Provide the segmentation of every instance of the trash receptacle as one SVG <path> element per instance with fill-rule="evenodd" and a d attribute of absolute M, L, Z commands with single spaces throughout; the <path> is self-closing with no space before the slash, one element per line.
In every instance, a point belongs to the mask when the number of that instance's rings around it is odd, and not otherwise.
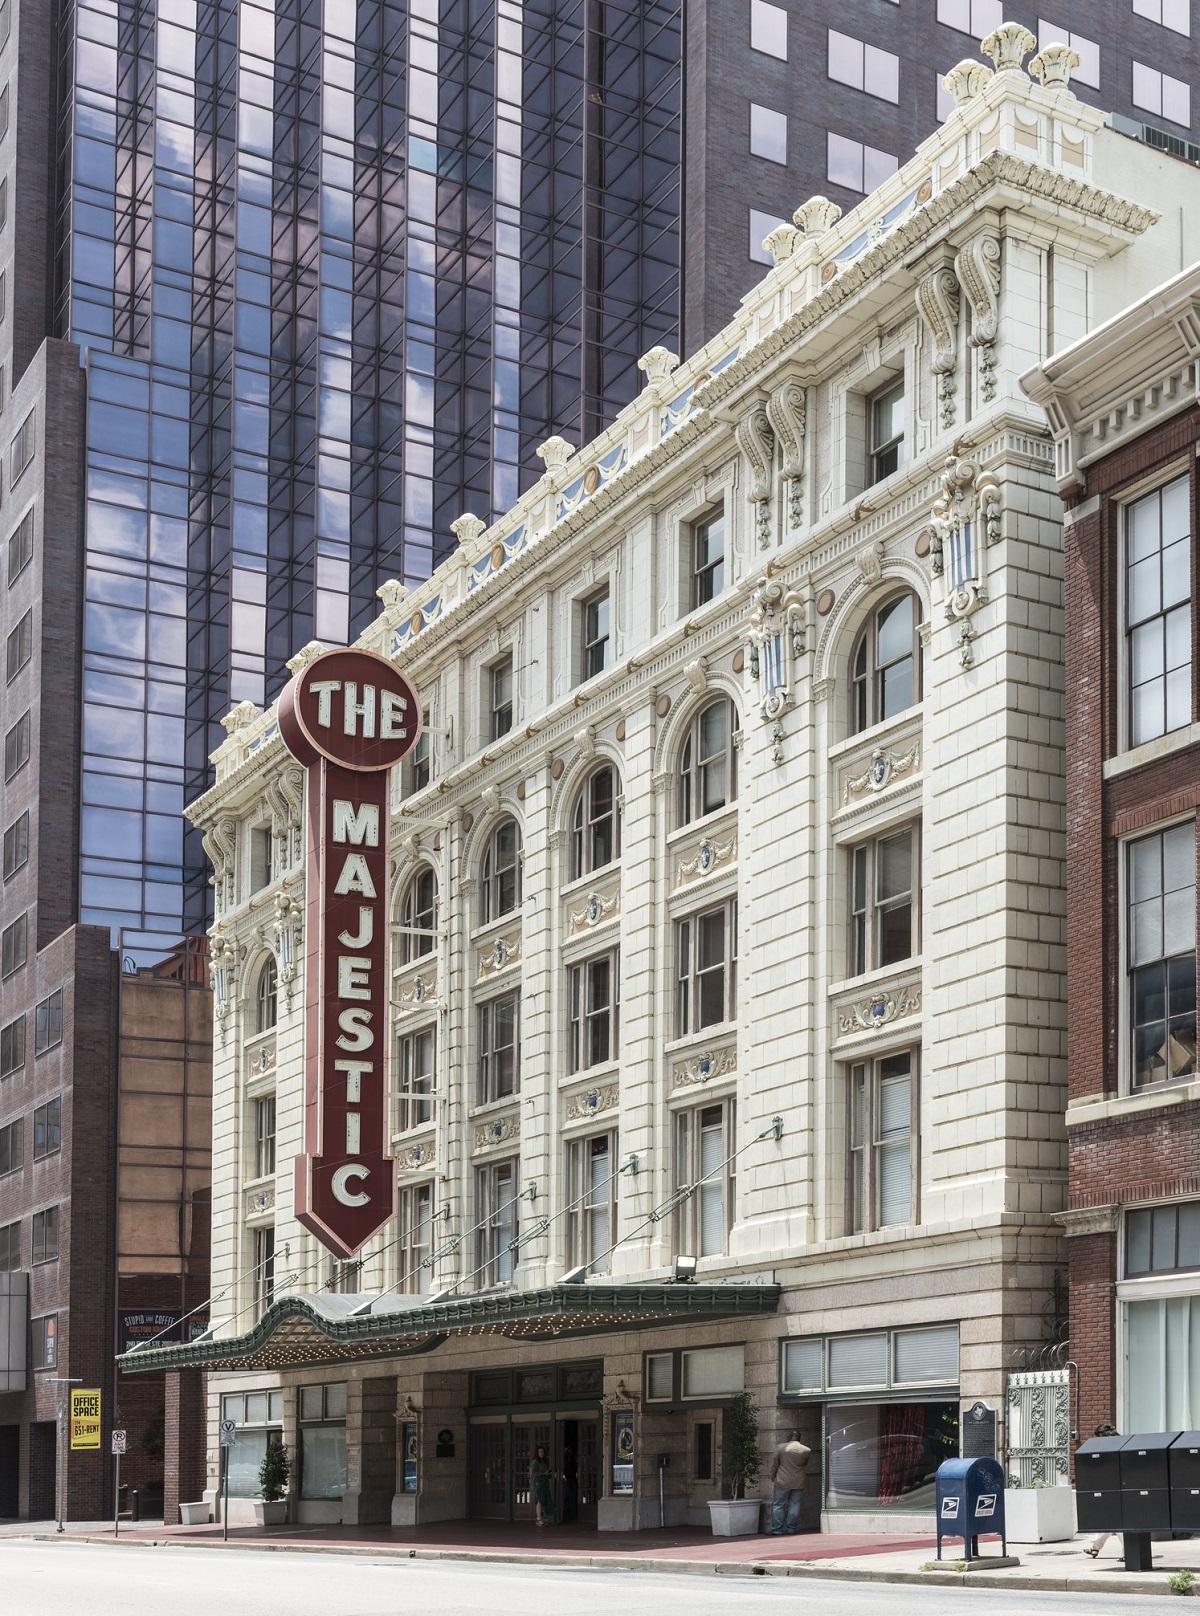
<path fill-rule="evenodd" d="M 942 1538 L 960 1538 L 964 1545 L 963 1560 L 970 1561 L 979 1556 L 978 1537 L 985 1533 L 999 1533 L 1002 1544 L 1002 1555 L 1007 1556 L 1003 1470 L 996 1460 L 979 1458 L 947 1460 L 937 1470 L 935 1484 L 937 1519 L 937 1559 L 942 1559 Z"/>
<path fill-rule="evenodd" d="M 1127 1439 L 1119 1435 L 1090 1438 L 1080 1446 L 1075 1454 L 1077 1523 L 1079 1531 L 1117 1532 L 1122 1530 L 1121 1508 L 1122 1504 L 1119 1454 Z"/>

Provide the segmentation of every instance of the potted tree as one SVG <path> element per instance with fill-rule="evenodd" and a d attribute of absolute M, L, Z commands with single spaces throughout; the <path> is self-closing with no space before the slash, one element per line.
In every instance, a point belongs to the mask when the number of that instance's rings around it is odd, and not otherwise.
<path fill-rule="evenodd" d="M 260 1466 L 258 1478 L 262 1497 L 254 1502 L 255 1523 L 264 1526 L 285 1524 L 287 1517 L 287 1504 L 286 1495 L 290 1471 L 290 1465 L 285 1446 L 279 1438 L 273 1436 L 268 1442 L 264 1458 Z"/>
<path fill-rule="evenodd" d="M 761 1499 L 746 1497 L 746 1490 L 757 1481 L 760 1461 L 758 1445 L 759 1429 L 758 1411 L 750 1393 L 743 1391 L 731 1399 L 723 1414 L 721 1452 L 723 1485 L 728 1496 L 708 1501 L 713 1534 L 719 1536 L 752 1535 L 759 1531 Z"/>

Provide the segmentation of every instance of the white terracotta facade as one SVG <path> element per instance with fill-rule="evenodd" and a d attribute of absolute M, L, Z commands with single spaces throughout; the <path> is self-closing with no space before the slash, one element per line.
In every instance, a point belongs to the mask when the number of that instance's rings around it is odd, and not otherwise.
<path fill-rule="evenodd" d="M 1065 1267 L 1065 1033 L 1060 509 L 1045 418 L 1020 392 L 1018 376 L 1157 280 L 1180 244 L 1179 204 L 1200 176 L 1116 134 L 1069 92 L 1056 46 L 1022 69 L 1031 41 L 1013 24 L 987 43 L 1001 71 L 966 63 L 948 77 L 959 108 L 896 176 L 845 219 L 817 198 L 770 240 L 777 264 L 718 338 L 682 366 L 660 349 L 645 357 L 646 389 L 600 440 L 576 451 L 551 439 L 545 476 L 498 525 L 459 521 L 460 552 L 414 591 L 384 587 L 384 612 L 359 643 L 395 657 L 420 690 L 432 736 L 430 783 L 401 768 L 394 785 L 393 1137 L 401 1209 L 333 1309 L 406 1284 L 406 1267 L 435 1251 L 419 1282 L 428 1293 L 548 1287 L 591 1257 L 590 1284 L 660 1285 L 694 1256 L 696 1283 L 779 1285 L 777 1312 L 535 1342 L 461 1333 L 422 1355 L 211 1373 L 213 1487 L 220 1397 L 282 1389 L 267 1417 L 296 1449 L 301 1387 L 345 1385 L 345 1493 L 293 1502 L 298 1518 L 434 1520 L 473 1512 L 469 1456 L 487 1419 L 472 1373 L 599 1361 L 599 1525 L 658 1524 L 657 1453 L 668 1453 L 667 1521 L 700 1520 L 717 1485 L 703 1474 L 737 1355 L 695 1359 L 696 1395 L 654 1399 L 646 1354 L 739 1345 L 767 1444 L 794 1422 L 826 1457 L 823 1509 L 909 1528 L 932 1491 L 879 1456 L 893 1434 L 944 1457 L 916 1409 L 954 1410 L 981 1399 L 999 1411 L 1017 1349 L 1040 1342 L 1055 1269 Z M 231 713 L 214 788 L 191 809 L 215 860 L 214 1341 L 246 1336 L 256 1322 L 256 1233 L 274 1232 L 274 1298 L 338 1284 L 334 1262 L 290 1216 L 292 1159 L 302 1147 L 303 787 L 267 712 Z M 496 1267 L 478 1242 L 487 1197 L 516 1194 L 521 1243 L 508 1281 L 501 1215 Z M 902 383 L 900 464 L 875 479 L 879 400 Z M 604 819 L 604 770 L 612 770 L 619 855 L 585 835 L 580 872 L 574 815 Z M 412 883 L 428 870 L 437 892 L 433 939 L 400 930 Z M 572 1214 L 577 1159 L 602 1174 L 615 1174 L 611 1206 Z M 632 1493 L 614 1491 L 616 1420 L 633 1413 Z M 572 1060 L 572 981 L 591 982 L 595 1014 L 578 1025 L 583 1064 Z M 370 1452 L 413 1438 L 416 1487 Z M 275 1025 L 256 1032 L 262 969 L 275 961 Z M 264 1099 L 275 1100 L 273 1172 L 255 1158 Z M 402 1043 L 414 1074 L 430 1060 L 430 1097 L 401 1098 Z M 519 1000 L 519 1074 L 507 1085 L 507 1002 Z M 603 623 L 587 607 L 608 590 L 603 669 L 585 678 Z M 519 836 L 519 902 L 509 904 L 507 823 Z M 510 656 L 512 728 L 491 738 Z M 854 1336 L 882 1370 L 846 1380 Z M 720 553 L 720 587 L 709 601 L 699 572 Z M 619 1024 L 601 1011 L 619 976 Z M 856 953 L 855 874 L 865 895 Z"/>

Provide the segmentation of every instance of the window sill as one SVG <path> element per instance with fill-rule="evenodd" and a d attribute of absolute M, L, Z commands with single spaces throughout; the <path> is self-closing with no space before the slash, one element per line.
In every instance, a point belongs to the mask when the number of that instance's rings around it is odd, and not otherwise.
<path fill-rule="evenodd" d="M 1089 1099 L 1068 1107 L 1066 1114 L 1066 1125 L 1068 1129 L 1093 1122 L 1113 1120 L 1136 1116 L 1142 1113 L 1200 1102 L 1200 1078 L 1193 1078 L 1104 1099 Z"/>
<path fill-rule="evenodd" d="M 923 721 L 923 702 L 917 702 L 902 712 L 866 728 L 860 730 L 827 748 L 827 759 L 835 763 L 848 756 L 871 747 L 880 740 L 891 736 L 908 724 L 912 724 L 918 729 Z"/>
<path fill-rule="evenodd" d="M 567 899 L 589 892 L 592 887 L 615 876 L 619 883 L 621 871 L 621 862 L 618 857 L 608 863 L 571 879 L 560 887 L 560 897 Z"/>
<path fill-rule="evenodd" d="M 1106 781 L 1124 776 L 1159 761 L 1176 755 L 1200 743 L 1200 723 L 1194 723 L 1186 727 L 1152 739 L 1104 761 L 1102 765 L 1102 779 Z"/>
<path fill-rule="evenodd" d="M 736 821 L 737 807 L 737 797 L 722 807 L 674 828 L 667 834 L 667 847 L 672 848 L 679 843 L 698 833 L 712 834 L 725 817 Z"/>
<path fill-rule="evenodd" d="M 869 997 L 874 991 L 882 991 L 902 985 L 906 978 L 914 974 L 920 976 L 924 959 L 919 951 L 904 959 L 860 975 L 844 979 L 829 985 L 828 994 L 830 999 Z"/>

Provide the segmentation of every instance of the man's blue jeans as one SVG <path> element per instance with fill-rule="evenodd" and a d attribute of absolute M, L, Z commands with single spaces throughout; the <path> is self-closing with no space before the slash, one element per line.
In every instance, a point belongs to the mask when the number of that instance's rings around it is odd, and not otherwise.
<path fill-rule="evenodd" d="M 771 1528 L 772 1535 L 794 1534 L 798 1531 L 801 1509 L 802 1489 L 785 1489 L 775 1485 L 773 1489 Z"/>

